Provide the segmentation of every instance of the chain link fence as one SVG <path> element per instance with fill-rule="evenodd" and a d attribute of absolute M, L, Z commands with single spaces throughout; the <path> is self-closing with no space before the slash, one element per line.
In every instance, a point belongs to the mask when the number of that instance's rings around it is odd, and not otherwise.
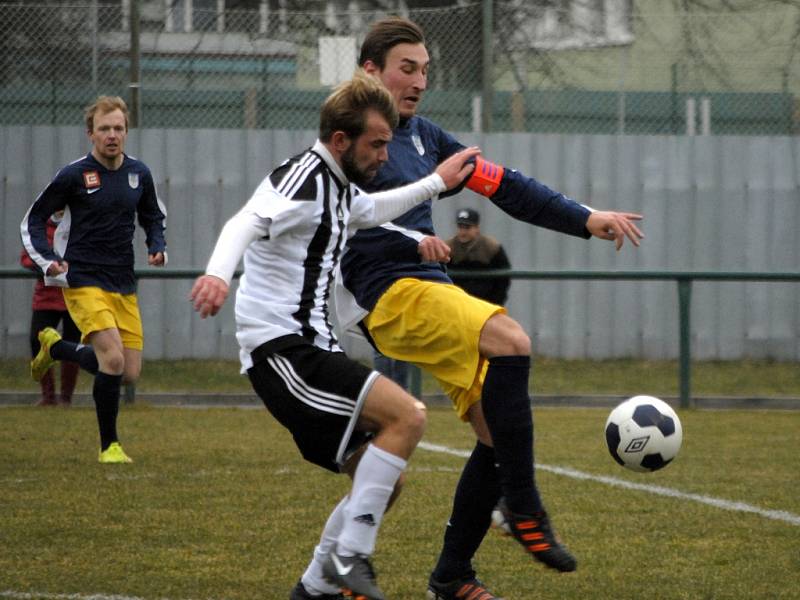
<path fill-rule="evenodd" d="M 316 129 L 319 107 L 331 85 L 353 73 L 359 45 L 372 20 L 400 13 L 418 22 L 425 30 L 432 62 L 421 112 L 449 129 L 565 133 L 792 135 L 800 132 L 800 0 L 555 0 L 492 2 L 385 0 L 98 0 L 66 3 L 20 2 L 0 4 L 0 125 L 74 125 L 80 123 L 82 108 L 101 92 L 131 99 L 135 88 L 141 127 Z M 130 66 L 139 63 L 140 77 L 137 87 Z M 484 82 L 483 60 L 488 56 L 492 62 Z"/>

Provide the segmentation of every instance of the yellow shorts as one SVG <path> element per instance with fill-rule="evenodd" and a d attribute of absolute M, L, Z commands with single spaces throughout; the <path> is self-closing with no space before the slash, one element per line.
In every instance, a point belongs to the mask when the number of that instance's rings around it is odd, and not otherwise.
<path fill-rule="evenodd" d="M 480 397 L 488 361 L 479 354 L 479 340 L 482 329 L 489 318 L 495 314 L 507 312 L 504 308 L 471 296 L 455 285 L 404 277 L 397 281 L 380 297 L 375 307 L 364 322 L 373 340 L 380 351 L 389 357 L 413 363 L 432 374 L 452 401 L 459 417 L 467 421 L 467 411 Z"/>
<path fill-rule="evenodd" d="M 88 336 L 93 332 L 114 328 L 119 330 L 123 345 L 127 348 L 143 350 L 143 332 L 136 294 L 123 295 L 116 292 L 109 292 L 96 287 L 63 288 L 64 299 L 71 317 L 82 333 L 82 342 L 86 343 Z"/>

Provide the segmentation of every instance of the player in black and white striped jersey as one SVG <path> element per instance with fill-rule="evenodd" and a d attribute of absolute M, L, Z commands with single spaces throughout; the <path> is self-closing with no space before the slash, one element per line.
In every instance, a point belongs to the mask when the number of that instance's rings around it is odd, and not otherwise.
<path fill-rule="evenodd" d="M 342 587 L 372 599 L 383 599 L 369 561 L 383 514 L 400 489 L 406 463 L 423 434 L 426 419 L 423 405 L 392 381 L 343 355 L 334 333 L 328 302 L 345 242 L 359 227 L 371 227 L 396 217 L 413 206 L 463 182 L 473 167 L 464 163 L 479 152 L 471 147 L 441 164 L 434 174 L 400 189 L 368 195 L 357 186 L 369 180 L 388 157 L 386 148 L 399 118 L 391 95 L 377 80 L 359 72 L 330 95 L 321 108 L 319 140 L 308 150 L 288 160 L 267 176 L 244 207 L 223 228 L 204 275 L 197 279 L 191 293 L 195 308 L 203 317 L 216 314 L 224 302 L 237 264 L 244 255 L 244 272 L 236 296 L 235 310 L 241 362 L 259 396 L 276 419 L 291 431 L 304 459 L 329 470 L 346 473 L 354 479 L 352 489 L 330 514 L 312 561 L 291 594 L 291 598 L 341 598 Z"/>

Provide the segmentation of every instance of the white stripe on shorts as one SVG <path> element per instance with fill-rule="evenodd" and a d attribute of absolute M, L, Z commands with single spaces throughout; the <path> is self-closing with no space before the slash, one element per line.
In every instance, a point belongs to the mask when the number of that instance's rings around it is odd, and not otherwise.
<path fill-rule="evenodd" d="M 291 394 L 306 405 L 321 411 L 344 416 L 352 416 L 358 402 L 349 398 L 314 388 L 310 386 L 296 373 L 288 359 L 279 355 L 273 355 L 267 358 L 267 362 L 282 380 Z"/>
<path fill-rule="evenodd" d="M 370 390 L 380 375 L 377 371 L 372 371 L 365 383 L 359 395 L 356 408 L 353 413 L 340 443 L 337 453 L 336 460 L 337 464 L 342 465 L 347 461 L 350 455 L 346 455 L 348 445 L 358 419 L 363 408 L 363 405 Z"/>

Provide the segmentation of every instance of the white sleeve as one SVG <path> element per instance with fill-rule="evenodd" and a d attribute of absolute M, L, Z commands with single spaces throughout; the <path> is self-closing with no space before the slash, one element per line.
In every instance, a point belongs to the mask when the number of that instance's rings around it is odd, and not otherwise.
<path fill-rule="evenodd" d="M 268 235 L 269 221 L 262 219 L 246 207 L 227 221 L 220 234 L 206 269 L 206 274 L 218 277 L 230 285 L 236 268 L 250 243 Z"/>
<path fill-rule="evenodd" d="M 373 206 L 372 211 L 366 211 L 356 226 L 360 228 L 367 228 L 382 224 L 400 216 L 418 204 L 443 192 L 447 189 L 442 179 L 436 172 L 416 182 L 402 187 L 389 190 L 368 194 L 368 198 L 372 200 Z"/>

